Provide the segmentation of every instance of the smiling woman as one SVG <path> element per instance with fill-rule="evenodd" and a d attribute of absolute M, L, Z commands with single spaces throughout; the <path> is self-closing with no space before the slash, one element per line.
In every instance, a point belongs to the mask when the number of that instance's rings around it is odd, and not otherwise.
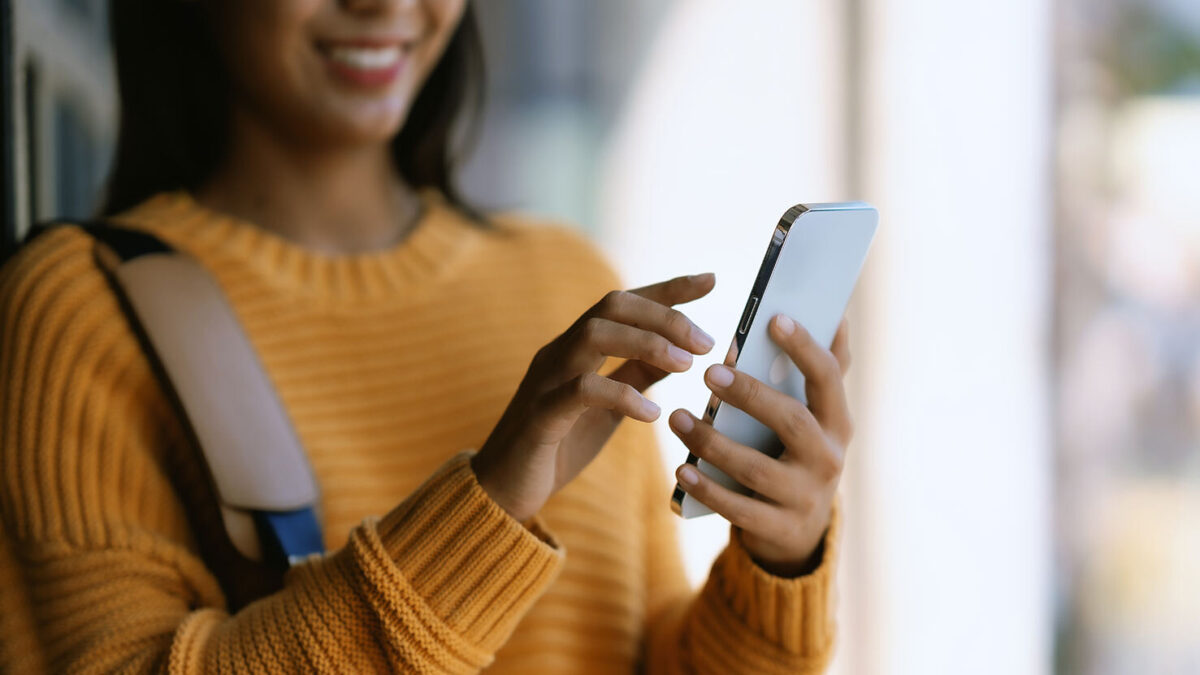
<path fill-rule="evenodd" d="M 787 508 L 759 494 L 732 501 L 701 481 L 688 492 L 737 524 L 701 592 L 691 592 L 683 572 L 659 454 L 649 425 L 662 414 L 645 390 L 711 350 L 715 341 L 676 306 L 707 296 L 716 283 L 713 274 L 687 275 L 625 291 L 597 249 L 567 229 L 469 210 L 452 188 L 457 124 L 469 111 L 480 70 L 472 13 L 463 1 L 336 0 L 112 0 L 112 22 L 122 104 L 119 142 L 104 213 L 108 231 L 174 252 L 217 283 L 285 411 L 320 489 L 314 553 L 278 564 L 234 543 L 223 521 L 221 484 L 186 410 L 148 351 L 101 261 L 110 253 L 81 227 L 51 227 L 0 270 L 0 612 L 0 654 L 21 672 L 347 672 L 804 673 L 822 670 L 833 652 L 832 582 L 838 518 L 830 505 L 841 467 L 824 461 L 829 429 L 848 435 L 841 370 L 848 360 L 843 333 L 836 356 L 781 317 L 773 335 L 808 376 L 811 396 L 829 404 L 800 434 L 789 434 L 787 463 L 738 447 L 699 423 L 680 428 L 694 448 L 734 475 L 749 466 L 780 493 L 805 491 L 821 475 L 809 507 Z M 760 384 L 736 370 L 716 369 L 707 378 L 716 395 L 781 432 L 803 405 L 788 395 L 750 396 Z M 209 341 L 214 330 L 182 296 L 173 309 L 190 340 Z M 238 408 L 228 431 L 258 412 L 249 404 Z M 263 470 L 248 490 L 286 475 Z M 258 525 L 265 531 L 285 513 L 269 512 Z"/>
<path fill-rule="evenodd" d="M 380 10 L 369 5 L 351 13 L 337 8 L 337 3 L 312 0 L 291 3 L 159 2 L 152 0 L 113 0 L 111 7 L 112 31 L 122 98 L 121 129 L 103 212 L 115 215 L 154 194 L 169 189 L 208 190 L 210 199 L 253 200 L 247 195 L 234 195 L 238 186 L 279 185 L 273 180 L 243 179 L 265 170 L 273 173 L 336 147 L 340 157 L 374 158 L 368 173 L 398 172 L 409 187 L 433 186 L 457 206 L 472 214 L 451 180 L 453 166 L 463 152 L 455 140 L 470 141 L 482 95 L 482 53 L 473 12 L 463 0 L 431 4 L 430 11 L 404 12 L 396 17 L 371 20 Z M 258 150 L 272 151 L 279 160 L 266 167 Z M 292 212 L 303 220 L 304 208 Z"/>

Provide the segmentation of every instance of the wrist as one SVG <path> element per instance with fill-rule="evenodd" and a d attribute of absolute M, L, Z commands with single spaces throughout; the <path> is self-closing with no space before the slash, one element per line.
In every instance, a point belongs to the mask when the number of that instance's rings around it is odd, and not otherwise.
<path fill-rule="evenodd" d="M 825 552 L 825 539 L 823 535 L 816 545 L 807 556 L 787 557 L 777 559 L 769 558 L 750 553 L 751 560 L 761 569 L 774 576 L 782 578 L 797 578 L 812 574 L 819 568 Z"/>
<path fill-rule="evenodd" d="M 489 498 L 499 506 L 510 516 L 523 524 L 531 519 L 536 513 L 537 509 L 522 508 L 517 500 L 512 499 L 510 494 L 502 487 L 507 483 L 512 482 L 497 479 L 494 465 L 488 461 L 487 456 L 477 452 L 470 460 L 470 466 L 475 475 L 477 481 Z"/>
<path fill-rule="evenodd" d="M 753 563 L 762 570 L 774 576 L 785 578 L 795 578 L 811 574 L 819 568 L 824 557 L 826 539 L 828 532 L 828 525 L 815 541 L 797 546 L 781 546 L 776 542 L 768 541 L 739 528 L 735 528 L 735 535 Z"/>

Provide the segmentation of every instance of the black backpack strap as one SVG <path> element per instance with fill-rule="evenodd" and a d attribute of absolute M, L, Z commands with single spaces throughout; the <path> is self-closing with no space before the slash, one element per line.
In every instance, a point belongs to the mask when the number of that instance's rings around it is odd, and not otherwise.
<path fill-rule="evenodd" d="M 96 255 L 113 285 L 129 321 L 198 448 L 212 478 L 229 539 L 244 556 L 283 569 L 325 550 L 316 508 L 317 490 L 311 468 L 277 396 L 219 286 L 201 265 L 148 232 L 118 226 L 102 220 L 76 224 L 100 244 Z M 64 223 L 33 228 L 26 242 L 57 226 L 72 224 Z M 233 369 L 223 363 L 227 358 L 244 365 Z M 195 324 L 203 325 L 203 337 L 195 338 Z M 245 430 L 245 439 L 229 430 Z M 240 404 L 227 404 L 240 396 Z M 173 320 L 187 315 L 188 322 Z"/>

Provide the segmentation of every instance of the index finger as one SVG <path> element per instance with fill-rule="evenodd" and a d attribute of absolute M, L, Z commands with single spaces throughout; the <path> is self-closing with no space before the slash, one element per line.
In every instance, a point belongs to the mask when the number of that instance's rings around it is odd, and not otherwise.
<path fill-rule="evenodd" d="M 667 306 L 689 302 L 700 298 L 708 294 L 715 287 L 715 276 L 712 272 L 678 277 L 665 281 L 630 290 L 629 292 L 654 301 Z"/>

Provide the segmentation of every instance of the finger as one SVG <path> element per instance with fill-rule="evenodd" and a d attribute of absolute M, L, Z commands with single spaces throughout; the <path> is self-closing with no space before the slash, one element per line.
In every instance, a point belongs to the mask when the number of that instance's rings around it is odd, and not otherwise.
<path fill-rule="evenodd" d="M 704 354 L 712 349 L 714 342 L 712 337 L 698 327 L 681 312 L 667 305 L 637 294 L 632 291 L 612 291 L 593 307 L 589 315 L 648 330 L 663 336 L 675 344 L 696 354 Z"/>
<path fill-rule="evenodd" d="M 628 384 L 640 392 L 644 391 L 650 386 L 664 378 L 668 372 L 639 360 L 626 360 L 607 376 L 615 381 Z"/>
<path fill-rule="evenodd" d="M 842 372 L 838 361 L 831 351 L 818 344 L 803 326 L 786 316 L 778 315 L 770 322 L 770 331 L 773 338 L 789 356 L 804 375 L 808 405 L 823 428 L 844 443 L 849 441 L 851 430 L 850 416 L 842 379 Z"/>
<path fill-rule="evenodd" d="M 602 364 L 604 356 L 639 360 L 666 372 L 682 372 L 691 367 L 693 359 L 690 353 L 658 333 L 600 317 L 591 317 L 582 324 L 577 334 L 577 347 L 567 366 L 573 372 L 594 370 Z"/>
<path fill-rule="evenodd" d="M 708 294 L 715 287 L 715 275 L 711 273 L 698 274 L 678 277 L 669 280 L 631 290 L 630 292 L 667 306 L 689 302 L 700 298 Z"/>
<path fill-rule="evenodd" d="M 606 409 L 623 416 L 650 423 L 659 417 L 659 407 L 627 384 L 617 382 L 593 372 L 588 372 L 574 378 L 546 393 L 542 398 L 537 426 L 551 433 L 565 432 L 589 408 Z"/>
<path fill-rule="evenodd" d="M 849 339 L 849 331 L 847 318 L 843 317 L 837 330 L 830 350 L 838 361 L 842 375 L 846 374 L 852 362 Z"/>
<path fill-rule="evenodd" d="M 799 476 L 788 466 L 759 451 L 735 442 L 716 430 L 709 424 L 701 422 L 685 410 L 676 410 L 670 417 L 669 422 L 672 429 L 693 454 L 713 465 L 750 490 L 774 502 L 789 503 L 797 488 Z"/>
<path fill-rule="evenodd" d="M 776 529 L 774 524 L 780 521 L 784 516 L 779 507 L 758 499 L 734 492 L 717 483 L 690 464 L 684 464 L 677 469 L 676 474 L 677 479 L 687 494 L 724 517 L 732 524 L 745 530 L 757 533 L 765 533 Z"/>
<path fill-rule="evenodd" d="M 713 365 L 705 372 L 705 382 L 717 397 L 754 418 L 775 432 L 785 447 L 795 456 L 806 457 L 818 454 L 827 443 L 821 425 L 810 410 L 801 402 L 740 371 L 721 365 Z"/>

